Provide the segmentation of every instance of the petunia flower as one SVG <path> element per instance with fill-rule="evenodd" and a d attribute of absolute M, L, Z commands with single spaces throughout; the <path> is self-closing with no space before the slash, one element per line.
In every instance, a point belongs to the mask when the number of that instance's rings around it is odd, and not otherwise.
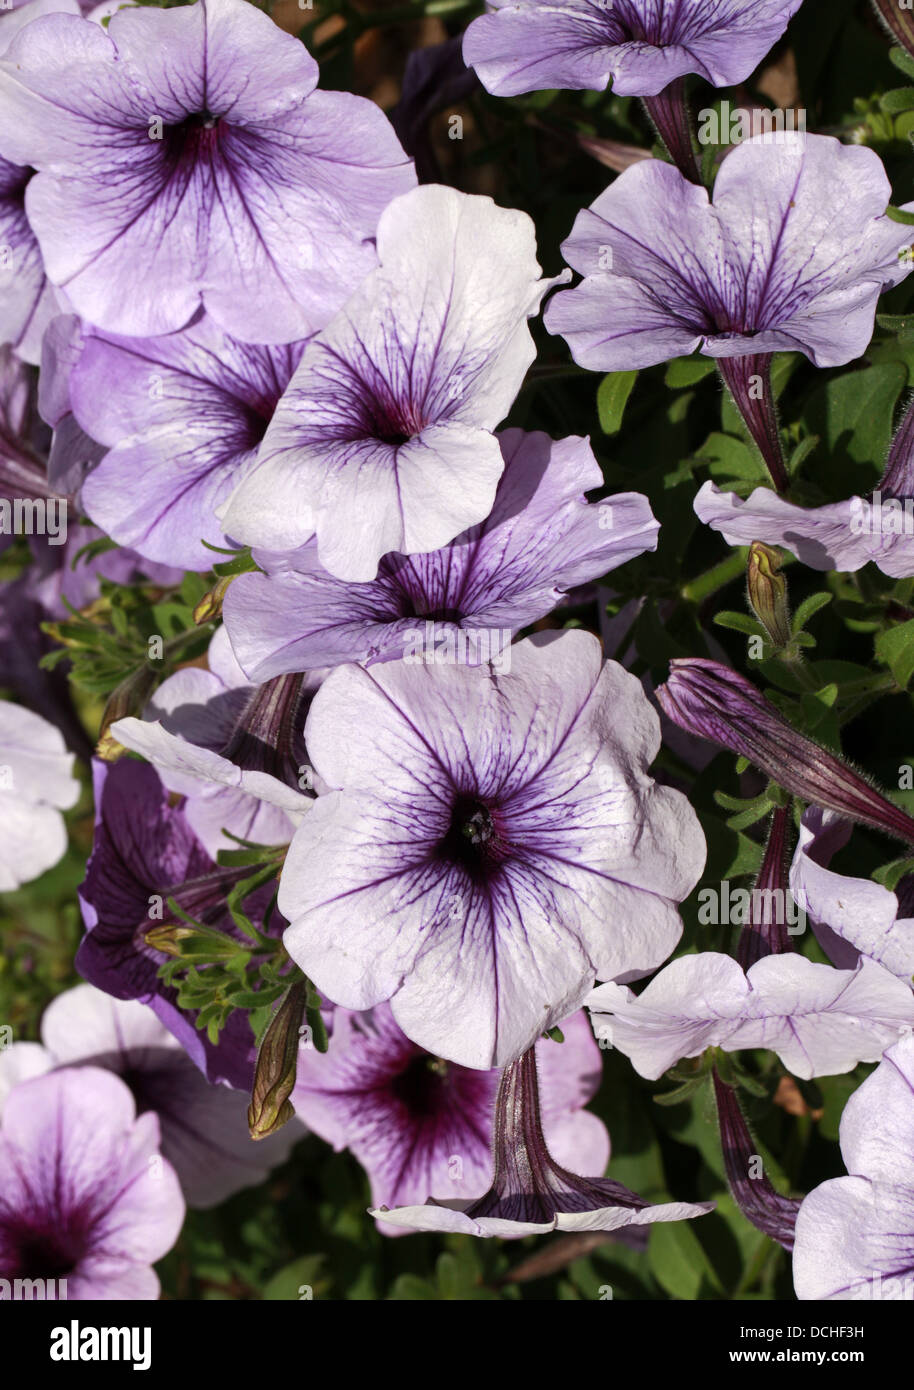
<path fill-rule="evenodd" d="M 699 350 L 716 361 L 779 490 L 787 486 L 770 379 L 771 354 L 779 350 L 802 351 L 819 367 L 842 365 L 861 355 L 871 339 L 878 294 L 905 278 L 911 268 L 908 230 L 884 215 L 893 193 L 879 156 L 863 146 L 845 146 L 832 137 L 786 132 L 776 145 L 761 137 L 746 141 L 728 155 L 716 180 L 713 197 L 661 161 L 643 161 L 622 173 L 591 207 L 580 213 L 562 250 L 568 263 L 585 277 L 581 285 L 553 296 L 544 314 L 548 331 L 565 336 L 575 361 L 589 369 L 609 372 L 647 366 Z"/>
<path fill-rule="evenodd" d="M 643 97 L 655 125 L 683 172 L 697 181 L 683 94 L 683 77 L 694 72 L 716 87 L 734 86 L 748 78 L 782 34 L 803 0 L 655 0 L 491 0 L 492 9 L 469 24 L 464 41 L 464 57 L 488 90 L 497 96 L 511 96 L 543 89 L 604 90 L 611 81 L 615 95 Z"/>
<path fill-rule="evenodd" d="M 67 750 L 62 733 L 43 716 L 4 699 L 0 704 L 0 891 L 11 891 L 37 878 L 61 859 L 67 848 L 67 833 L 62 811 L 70 809 L 78 800 L 80 784 L 72 775 L 74 758 Z"/>
<path fill-rule="evenodd" d="M 914 996 L 909 986 L 869 959 L 862 959 L 855 971 L 839 970 L 792 953 L 765 956 L 746 971 L 731 957 L 711 951 L 675 959 L 656 975 L 637 998 L 627 987 L 610 982 L 597 987 L 586 1002 L 598 1019 L 597 1036 L 629 1057 L 638 1074 L 655 1080 L 682 1058 L 698 1056 L 710 1046 L 729 1052 L 761 1047 L 775 1052 L 794 1075 L 804 1078 L 850 1072 L 860 1061 L 878 1061 L 887 1047 L 914 1024 Z"/>
<path fill-rule="evenodd" d="M 255 558 L 271 573 L 239 575 L 227 592 L 223 612 L 236 658 L 253 679 L 262 680 L 283 672 L 332 666 L 346 661 L 408 659 L 444 662 L 449 645 L 472 665 L 498 656 L 516 631 L 544 616 L 569 588 L 596 579 L 643 551 L 656 549 L 659 527 L 645 498 L 635 493 L 618 494 L 596 505 L 587 505 L 583 493 L 602 486 L 602 475 L 586 439 L 574 437 L 555 442 L 543 434 L 511 429 L 498 436 L 505 467 L 490 517 L 438 551 L 411 557 L 394 554 L 382 558 L 376 580 L 362 585 L 336 580 L 320 564 L 314 542 L 274 565 L 270 556 L 257 551 Z"/>
<path fill-rule="evenodd" d="M 219 868 L 195 837 L 180 807 L 174 805 L 153 768 L 130 758 L 111 765 L 97 762 L 94 768 L 96 821 L 93 847 L 79 896 L 86 932 L 76 955 L 76 969 L 88 982 L 118 999 L 136 999 L 149 1006 L 211 1083 L 223 1082 L 249 1092 L 255 1066 L 255 1039 L 244 1013 L 233 1012 L 214 1043 L 196 1025 L 196 1013 L 179 1007 L 176 990 L 159 978 L 159 969 L 168 957 L 148 943 L 146 934 L 169 919 L 168 898 L 174 898 L 184 913 L 231 936 L 235 930 L 226 906 L 227 896 L 252 868 Z M 270 885 L 245 902 L 245 909 L 264 930 L 278 935 L 283 925 L 274 913 L 267 918 Z"/>
<path fill-rule="evenodd" d="M 23 1082 L 7 1097 L 0 1127 L 0 1278 L 66 1281 L 55 1286 L 66 1300 L 156 1300 L 160 1283 L 151 1266 L 166 1254 L 178 1237 L 184 1217 L 184 1203 L 174 1169 L 159 1153 L 159 1122 L 153 1113 L 137 1116 L 133 1098 L 123 1081 L 106 1070 L 90 1066 L 61 1070 Z"/>
<path fill-rule="evenodd" d="M 629 96 L 655 95 L 676 78 L 695 72 L 716 87 L 734 86 L 747 79 L 784 32 L 788 21 L 803 0 L 663 0 L 506 0 L 491 0 L 492 10 L 471 23 L 464 38 L 464 56 L 490 92 L 501 97 L 552 88 L 603 90 L 611 80 L 614 94 Z"/>
<path fill-rule="evenodd" d="M 872 494 L 814 507 L 800 507 L 764 488 L 757 488 L 745 500 L 730 492 L 723 492 L 710 481 L 704 484 L 695 498 L 694 509 L 701 520 L 723 535 L 730 545 L 750 544 L 758 535 L 785 548 L 812 569 L 855 572 L 872 562 L 893 579 L 914 577 L 914 407 L 909 405 L 895 434 L 883 476 Z"/>
<path fill-rule="evenodd" d="M 793 1269 L 795 1290 L 799 1300 L 914 1300 L 914 1183 L 911 1176 L 914 1163 L 914 1038 L 909 1036 L 890 1048 L 876 1070 L 848 1099 L 840 1123 L 840 1148 L 849 1176 L 831 1179 L 818 1186 L 803 1200 L 796 1223 Z"/>
<path fill-rule="evenodd" d="M 843 818 L 860 822 L 904 841 L 914 844 L 914 820 L 842 759 L 795 730 L 785 716 L 751 682 L 720 662 L 699 658 L 673 659 L 668 682 L 657 689 L 657 698 L 668 718 L 694 736 L 715 742 L 755 764 L 769 778 L 805 802 L 831 810 Z"/>
<path fill-rule="evenodd" d="M 26 209 L 51 279 L 81 316 L 110 332 L 145 337 L 177 330 L 191 319 L 202 302 L 227 333 L 252 342 L 290 342 L 321 327 L 375 261 L 371 242 L 379 215 L 391 198 L 411 187 L 416 178 L 385 116 L 371 101 L 347 93 L 315 91 L 319 67 L 300 41 L 245 0 L 201 0 L 172 9 L 126 7 L 113 15 L 105 28 L 73 15 L 45 15 L 19 32 L 0 64 L 0 156 L 38 171 L 26 190 Z"/>
<path fill-rule="evenodd" d="M 509 410 L 536 353 L 527 322 L 555 280 L 540 279 L 533 222 L 526 214 L 497 207 L 491 199 L 429 184 L 397 199 L 382 214 L 377 233 L 378 265 L 328 327 L 311 341 L 264 437 L 255 468 L 220 515 L 225 532 L 241 542 L 274 551 L 295 550 L 316 534 L 321 564 L 338 578 L 357 582 L 375 579 L 381 556 L 392 551 L 408 555 L 437 549 L 490 514 L 504 463 L 494 430 Z"/>
<path fill-rule="evenodd" d="M 223 626 L 215 632 L 208 651 L 208 670 L 187 666 L 159 685 L 141 719 L 131 716 L 115 721 L 109 730 L 114 740 L 153 763 L 169 790 L 185 796 L 186 821 L 212 855 L 234 845 L 224 832 L 266 845 L 286 843 L 311 803 L 311 776 L 303 736 L 305 713 L 324 672 L 286 675 L 260 685 L 250 684 L 235 659 Z"/>
<path fill-rule="evenodd" d="M 489 1189 L 477 1200 L 429 1198 L 426 1204 L 371 1210 L 372 1215 L 388 1224 L 415 1230 L 434 1231 L 489 1237 L 515 1238 L 554 1231 L 616 1231 L 628 1227 L 699 1217 L 713 1208 L 713 1203 L 692 1204 L 676 1202 L 652 1206 L 617 1181 L 600 1177 L 589 1177 L 563 1167 L 552 1154 L 544 1135 L 538 1077 L 537 1050 L 532 1048 L 504 1069 L 495 1102 L 494 1137 L 494 1172 Z"/>
<path fill-rule="evenodd" d="M 246 1120 L 247 1097 L 241 1092 L 207 1082 L 176 1039 L 144 1003 L 118 999 L 82 983 L 51 1000 L 41 1020 L 41 1044 L 16 1042 L 0 1053 L 0 1105 L 23 1072 L 35 1075 L 63 1068 L 98 1066 L 119 1076 L 129 1087 L 140 1115 L 153 1111 L 161 1126 L 161 1154 L 173 1166 L 188 1205 L 198 1208 L 212 1207 L 243 1188 L 261 1183 L 273 1168 L 286 1160 L 292 1145 L 306 1132 L 297 1122 L 256 1145 L 250 1138 Z"/>
<path fill-rule="evenodd" d="M 69 399 L 74 418 L 86 435 L 108 449 L 82 485 L 81 499 L 87 513 L 111 538 L 153 561 L 200 571 L 209 569 L 216 557 L 208 546 L 224 547 L 227 543 L 215 514 L 250 470 L 272 414 L 301 357 L 303 342 L 263 347 L 239 342 L 222 332 L 212 320 L 202 315 L 183 331 L 156 338 L 123 338 L 85 328 L 81 352 L 69 378 Z"/>
<path fill-rule="evenodd" d="M 613 662 L 602 664 L 599 641 L 581 630 L 525 640 L 512 648 L 511 668 L 390 664 L 367 670 L 353 665 L 332 670 L 314 698 L 305 729 L 308 748 L 322 792 L 299 827 L 284 863 L 278 902 L 290 925 L 283 939 L 288 952 L 326 998 L 346 1008 L 364 1010 L 390 999 L 394 1020 L 417 1046 L 463 1066 L 486 1068 L 507 1064 L 579 1006 L 595 978 L 637 977 L 669 956 L 682 930 L 675 904 L 687 896 L 701 871 L 706 847 L 696 817 L 682 794 L 654 783 L 646 772 L 659 747 L 659 724 L 637 680 Z"/>
<path fill-rule="evenodd" d="M 39 361 L 43 332 L 57 310 L 57 296 L 47 280 L 39 246 L 25 212 L 25 192 L 35 169 L 0 156 L 0 345 L 10 345 L 23 360 L 35 364 Z M 6 6 L 0 16 L 0 60 L 21 29 L 42 15 L 49 13 L 80 14 L 80 7 L 75 0 L 30 0 L 24 4 Z"/>
<path fill-rule="evenodd" d="M 448 1191 L 456 1198 L 469 1198 L 492 1182 L 492 1131 L 499 1072 L 464 1068 L 431 1056 L 405 1038 L 385 1004 L 363 1014 L 335 1009 L 329 1051 L 325 1056 L 303 1047 L 299 1052 L 298 1077 L 293 1099 L 297 1115 L 337 1150 L 349 1148 L 370 1178 L 373 1207 L 422 1203 L 431 1191 Z M 542 1092 L 542 1123 L 551 1149 L 560 1159 L 594 1176 L 603 1174 L 609 1157 L 609 1138 L 601 1121 L 582 1108 L 593 1096 L 600 1082 L 600 1054 L 585 1014 L 581 1011 L 562 1023 L 563 1044 L 543 1039 L 535 1045 Z M 400 1235 L 404 1231 L 381 1223 L 382 1233 Z"/>
<path fill-rule="evenodd" d="M 831 858 L 849 839 L 851 827 L 832 812 L 810 806 L 803 815 L 798 843 L 790 872 L 790 883 L 795 894 L 801 894 L 817 938 L 833 963 L 841 968 L 852 968 L 862 955 L 877 962 L 887 970 L 909 983 L 914 975 L 914 903 L 909 896 L 909 882 L 904 878 L 895 893 L 871 879 L 846 876 L 827 868 Z"/>

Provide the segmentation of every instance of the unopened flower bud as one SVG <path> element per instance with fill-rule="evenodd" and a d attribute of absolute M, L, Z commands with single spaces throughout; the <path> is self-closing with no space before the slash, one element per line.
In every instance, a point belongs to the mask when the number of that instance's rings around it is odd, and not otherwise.
<path fill-rule="evenodd" d="M 657 689 L 657 698 L 668 717 L 691 734 L 717 743 L 750 761 L 776 783 L 805 802 L 832 810 L 842 817 L 868 825 L 908 843 L 914 843 L 914 820 L 845 762 L 793 728 L 787 719 L 753 684 L 722 663 L 702 658 L 674 659 L 668 682 Z"/>
<path fill-rule="evenodd" d="M 789 647 L 793 637 L 790 620 L 787 584 L 781 570 L 781 560 L 777 551 L 757 541 L 750 546 L 747 577 L 749 598 L 753 611 L 766 630 L 772 644 L 778 649 Z"/>
<path fill-rule="evenodd" d="M 287 990 L 265 1031 L 258 1053 L 251 1100 L 248 1110 L 248 1121 L 251 1138 L 256 1140 L 265 1138 L 279 1130 L 295 1113 L 289 1097 L 295 1086 L 300 1033 L 307 997 L 307 980 L 301 979 Z"/>
<path fill-rule="evenodd" d="M 237 576 L 231 575 L 218 579 L 216 583 L 203 597 L 194 608 L 193 615 L 194 622 L 198 626 L 221 618 L 224 597 L 230 585 Z"/>
<path fill-rule="evenodd" d="M 149 665 L 143 665 L 119 684 L 109 697 L 102 718 L 96 750 L 97 757 L 107 762 L 117 761 L 126 751 L 110 731 L 111 725 L 120 719 L 130 716 L 140 716 L 158 681 L 157 673 Z"/>

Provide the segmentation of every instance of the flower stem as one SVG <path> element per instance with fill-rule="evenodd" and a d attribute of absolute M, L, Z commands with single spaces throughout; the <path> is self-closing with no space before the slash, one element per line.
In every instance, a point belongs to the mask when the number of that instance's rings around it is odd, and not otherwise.
<path fill-rule="evenodd" d="M 748 429 L 760 451 L 778 492 L 784 494 L 789 489 L 789 479 L 780 439 L 771 377 L 772 353 L 718 359 L 718 369 Z"/>
<path fill-rule="evenodd" d="M 657 95 L 643 98 L 648 115 L 674 162 L 687 179 L 696 184 L 701 184 L 699 168 L 693 145 L 691 119 L 685 96 L 685 78 L 677 78 Z"/>

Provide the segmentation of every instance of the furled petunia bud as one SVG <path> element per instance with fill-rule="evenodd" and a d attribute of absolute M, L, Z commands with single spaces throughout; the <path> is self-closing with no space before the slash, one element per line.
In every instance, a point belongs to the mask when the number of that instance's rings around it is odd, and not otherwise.
<path fill-rule="evenodd" d="M 119 684 L 109 697 L 102 717 L 96 749 L 97 756 L 104 761 L 114 762 L 124 754 L 126 749 L 110 731 L 111 725 L 120 719 L 141 714 L 158 681 L 157 673 L 145 663 Z"/>
<path fill-rule="evenodd" d="M 841 759 L 794 729 L 787 719 L 752 683 L 723 664 L 709 659 L 690 658 L 673 660 L 669 681 L 657 689 L 657 697 L 665 713 L 679 726 L 698 737 L 715 742 L 749 760 L 776 783 L 804 801 L 831 810 L 845 818 L 864 823 L 908 843 L 914 843 L 914 820 Z"/>
<path fill-rule="evenodd" d="M 294 1115 L 294 1109 L 289 1098 L 295 1085 L 301 1025 L 307 998 L 307 981 L 301 978 L 287 990 L 269 1023 L 259 1048 L 251 1099 L 248 1111 L 248 1122 L 251 1138 L 255 1140 L 263 1139 L 276 1132 Z"/>
<path fill-rule="evenodd" d="M 776 648 L 782 649 L 790 645 L 792 637 L 786 580 L 781 572 L 781 559 L 776 551 L 756 540 L 750 547 L 747 576 L 749 598 L 753 611 L 766 630 L 771 641 Z"/>

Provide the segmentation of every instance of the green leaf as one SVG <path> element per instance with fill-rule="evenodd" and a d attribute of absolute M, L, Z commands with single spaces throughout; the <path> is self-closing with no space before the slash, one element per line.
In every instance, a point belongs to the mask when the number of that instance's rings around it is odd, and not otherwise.
<path fill-rule="evenodd" d="M 662 1287 L 675 1298 L 685 1301 L 696 1301 L 704 1288 L 723 1293 L 722 1287 L 690 1223 L 682 1221 L 655 1224 L 650 1229 L 648 1249 L 648 1262 L 652 1273 Z"/>
<path fill-rule="evenodd" d="M 880 105 L 882 109 L 890 114 L 897 114 L 914 109 L 914 87 L 900 87 L 885 92 L 880 99 Z"/>
<path fill-rule="evenodd" d="M 906 225 L 914 225 L 914 213 L 910 213 L 889 204 L 885 214 L 893 221 Z"/>
<path fill-rule="evenodd" d="M 907 689 L 914 675 L 914 619 L 878 635 L 875 644 L 877 657 L 883 664 L 887 665 L 901 688 Z"/>
<path fill-rule="evenodd" d="M 792 630 L 794 634 L 801 632 L 806 626 L 810 619 L 820 610 L 832 602 L 834 595 L 828 592 L 817 592 L 801 602 L 794 615 L 792 625 Z"/>
<path fill-rule="evenodd" d="M 601 383 L 597 395 L 597 407 L 601 429 L 608 435 L 614 435 L 620 430 L 626 406 L 638 376 L 637 370 L 608 374 Z"/>
<path fill-rule="evenodd" d="M 681 390 L 694 385 L 715 372 L 716 368 L 715 360 L 706 357 L 696 356 L 694 357 L 673 359 L 668 365 L 664 380 L 666 386 L 674 390 Z"/>
<path fill-rule="evenodd" d="M 903 48 L 899 46 L 894 46 L 889 53 L 889 57 L 894 66 L 909 77 L 914 78 L 914 58 Z"/>
<path fill-rule="evenodd" d="M 262 1299 L 266 1301 L 292 1301 L 307 1300 L 308 1289 L 313 1294 L 320 1282 L 321 1270 L 326 1260 L 326 1254 L 313 1254 L 300 1257 L 285 1266 L 269 1279 L 262 1291 Z"/>

